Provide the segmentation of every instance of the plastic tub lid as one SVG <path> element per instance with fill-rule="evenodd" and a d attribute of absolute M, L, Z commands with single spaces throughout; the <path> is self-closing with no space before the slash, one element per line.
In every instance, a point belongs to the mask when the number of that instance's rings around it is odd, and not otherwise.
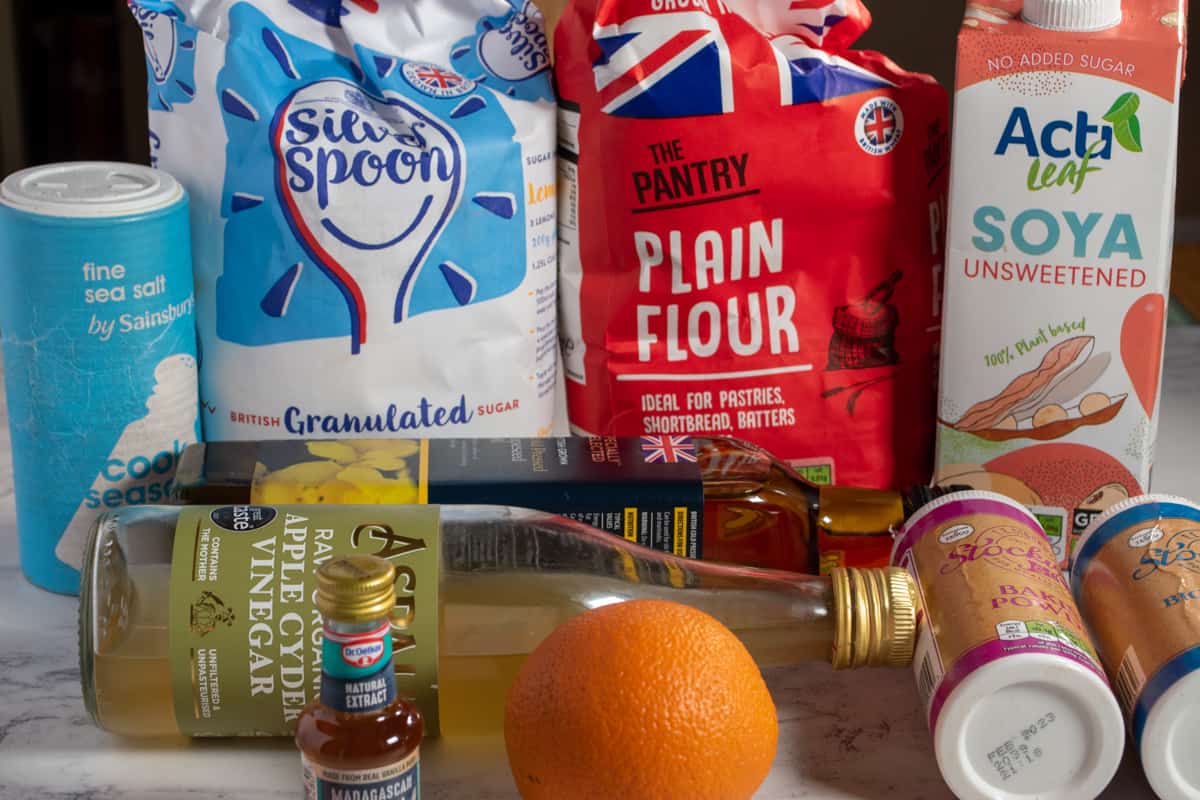
<path fill-rule="evenodd" d="M 1147 717 L 1140 744 L 1140 755 L 1145 774 L 1154 792 L 1164 800 L 1197 800 L 1200 796 L 1200 759 L 1196 756 L 1200 743 L 1200 670 L 1181 678 L 1157 700 Z"/>
<path fill-rule="evenodd" d="M 9 176 L 0 184 L 0 203 L 25 212 L 55 217 L 88 218 L 118 217 L 152 212 L 170 206 L 184 195 L 182 185 L 168 173 L 140 165 L 111 162 L 67 162 L 26 168 Z"/>
<path fill-rule="evenodd" d="M 962 800 L 1091 800 L 1100 794 L 1118 770 L 1124 748 L 1125 732 L 1121 711 L 1105 680 L 1074 661 L 1043 653 L 1024 653 L 995 661 L 976 670 L 955 689 L 940 712 L 934 737 L 934 747 L 940 771 L 951 790 Z"/>

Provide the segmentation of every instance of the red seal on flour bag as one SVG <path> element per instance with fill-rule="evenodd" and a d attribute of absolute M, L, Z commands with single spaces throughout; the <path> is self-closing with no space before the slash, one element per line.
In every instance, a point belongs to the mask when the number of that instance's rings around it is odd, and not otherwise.
<path fill-rule="evenodd" d="M 762 444 L 819 480 L 872 487 L 927 482 L 931 460 L 948 145 L 948 95 L 931 77 L 904 71 L 880 53 L 846 49 L 870 24 L 869 11 L 857 0 L 572 0 L 554 36 L 559 95 L 560 321 L 570 417 L 576 433 L 601 435 L 730 433 Z"/>

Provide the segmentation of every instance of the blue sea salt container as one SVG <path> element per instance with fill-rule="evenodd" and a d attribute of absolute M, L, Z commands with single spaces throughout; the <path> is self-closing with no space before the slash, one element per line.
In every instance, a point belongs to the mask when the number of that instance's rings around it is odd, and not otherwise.
<path fill-rule="evenodd" d="M 60 593 L 77 593 L 85 541 L 98 513 L 125 505 L 166 501 L 180 453 L 199 436 L 195 323 L 187 194 L 171 175 L 142 166 L 99 161 L 38 166 L 13 174 L 0 183 L 0 331 L 12 448 L 20 558 L 24 573 L 35 584 Z"/>

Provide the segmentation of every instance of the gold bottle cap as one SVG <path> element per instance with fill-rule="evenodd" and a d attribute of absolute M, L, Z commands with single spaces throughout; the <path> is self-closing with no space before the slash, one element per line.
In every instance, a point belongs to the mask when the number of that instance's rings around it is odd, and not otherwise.
<path fill-rule="evenodd" d="M 836 568 L 831 572 L 834 600 L 835 633 L 831 661 L 835 670 L 868 666 L 903 667 L 911 664 L 915 645 L 917 606 L 917 594 L 911 578 L 905 570 L 895 567 L 868 569 Z"/>
<path fill-rule="evenodd" d="M 365 622 L 389 617 L 395 605 L 395 569 L 389 561 L 372 555 L 353 555 L 330 560 L 317 569 L 317 607 L 324 617 L 344 622 Z"/>

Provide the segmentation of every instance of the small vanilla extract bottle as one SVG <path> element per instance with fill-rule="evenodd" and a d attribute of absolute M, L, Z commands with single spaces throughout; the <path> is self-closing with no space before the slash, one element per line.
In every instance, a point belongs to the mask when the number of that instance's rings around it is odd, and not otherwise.
<path fill-rule="evenodd" d="M 323 618 L 322 671 L 319 697 L 307 705 L 300 716 L 295 740 L 302 756 L 306 799 L 325 800 L 336 797 L 385 797 L 391 800 L 419 800 L 419 747 L 425 726 L 416 705 L 397 696 L 394 673 L 390 618 L 396 603 L 395 588 L 396 570 L 390 562 L 376 556 L 358 555 L 333 559 L 317 569 L 316 605 Z"/>

